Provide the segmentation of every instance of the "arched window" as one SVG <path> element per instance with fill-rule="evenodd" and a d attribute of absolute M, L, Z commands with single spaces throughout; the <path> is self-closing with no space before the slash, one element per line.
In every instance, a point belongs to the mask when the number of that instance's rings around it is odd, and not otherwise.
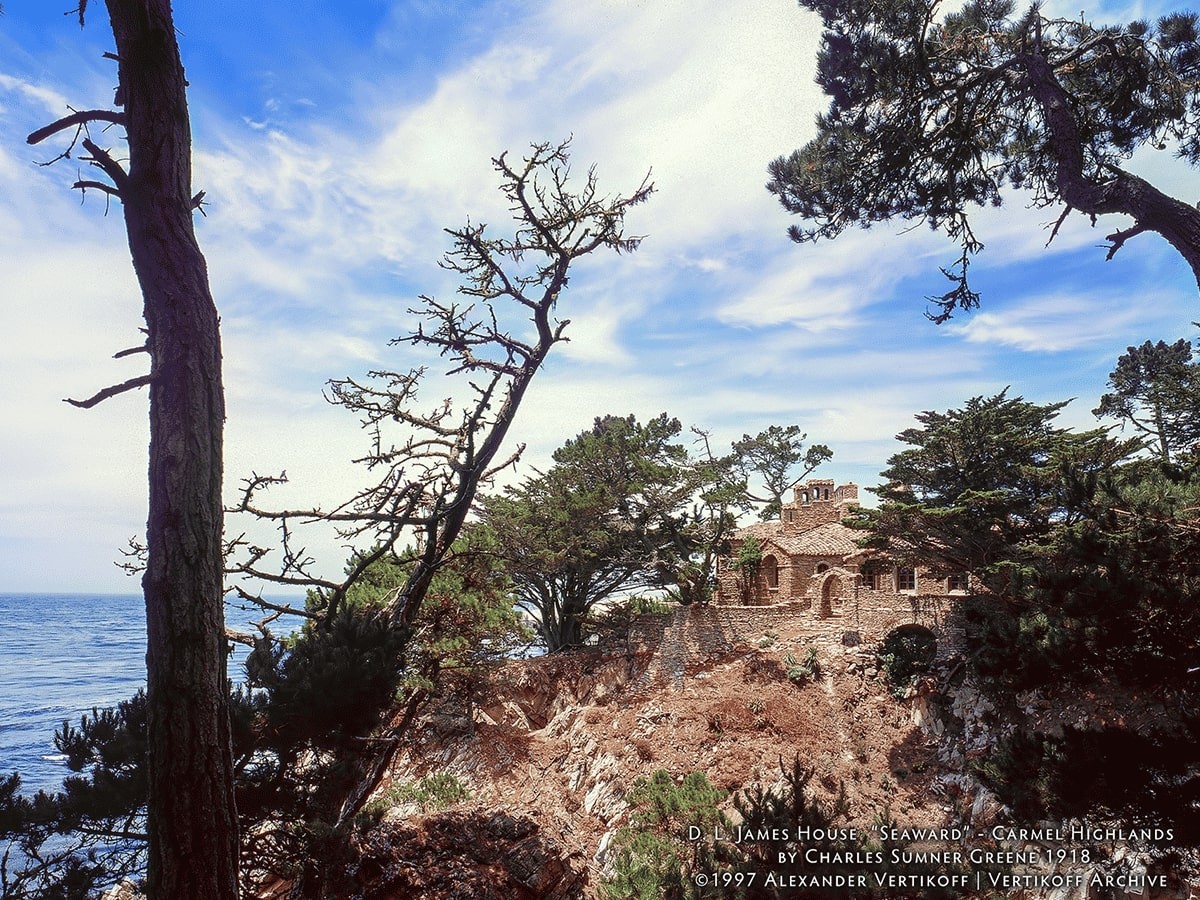
<path fill-rule="evenodd" d="M 770 589 L 777 589 L 779 585 L 778 559 L 773 555 L 768 555 L 763 558 L 761 565 L 761 569 L 766 585 Z"/>

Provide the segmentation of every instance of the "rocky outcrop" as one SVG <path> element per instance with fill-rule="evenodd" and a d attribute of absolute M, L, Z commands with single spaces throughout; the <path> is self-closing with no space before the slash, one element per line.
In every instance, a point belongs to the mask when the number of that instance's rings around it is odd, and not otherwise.
<path fill-rule="evenodd" d="M 627 793 L 637 779 L 663 769 L 678 781 L 698 770 L 727 795 L 780 782 L 780 766 L 799 756 L 820 802 L 844 792 L 850 823 L 867 831 L 882 813 L 909 829 L 961 829 L 973 839 L 1008 821 L 1008 811 L 973 773 L 973 767 L 1014 724 L 1011 710 L 997 710 L 951 660 L 897 698 L 888 682 L 875 645 L 842 618 L 818 623 L 772 610 L 760 620 L 681 609 L 660 620 L 655 644 L 637 641 L 510 664 L 498 671 L 475 708 L 432 707 L 395 760 L 389 783 L 414 781 L 436 771 L 452 773 L 468 787 L 472 804 L 435 817 L 397 818 L 365 846 L 364 864 L 376 866 L 379 882 L 407 886 L 422 896 L 593 897 L 610 859 L 613 838 L 628 820 Z M 1148 858 L 1114 846 L 1094 865 L 1070 869 L 1071 875 L 1147 872 Z M 1052 703 L 1033 696 L 1024 703 L 1023 715 L 1042 722 L 1053 707 L 1077 717 L 1084 697 Z M 1008 896 L 1084 899 L 1089 893 L 1023 890 Z M 453 880 L 479 893 L 437 894 Z M 508 894 L 485 893 L 491 878 L 511 887 Z M 1109 892 L 1108 896 L 1187 896 L 1187 892 L 1151 894 Z M 413 880 L 412 867 L 445 867 Z M 403 847 L 425 847 L 415 859 Z M 398 852 L 407 863 L 388 862 Z"/>
<path fill-rule="evenodd" d="M 359 861 L 348 873 L 357 886 L 352 895 L 363 900 L 391 900 L 400 896 L 436 900 L 569 900 L 582 896 L 585 875 L 570 863 L 569 853 L 557 840 L 542 833 L 540 826 L 527 816 L 515 816 L 500 811 L 465 808 L 414 817 L 402 822 L 386 821 L 359 839 Z"/>
<path fill-rule="evenodd" d="M 945 819 L 945 811 L 928 803 L 932 761 L 904 705 L 891 696 L 872 665 L 872 648 L 843 640 L 843 633 L 815 636 L 808 628 L 792 629 L 783 617 L 758 627 L 748 620 L 737 628 L 714 628 L 710 619 L 683 608 L 672 614 L 657 644 L 599 648 L 515 663 L 499 670 L 469 717 L 462 709 L 431 708 L 396 761 L 387 784 L 415 781 L 437 770 L 452 774 L 466 785 L 477 808 L 537 823 L 545 851 L 560 854 L 549 869 L 566 866 L 581 880 L 581 896 L 594 896 L 613 838 L 628 816 L 626 796 L 635 781 L 662 768 L 678 779 L 698 770 L 729 795 L 752 786 L 771 786 L 797 753 L 821 774 L 815 789 L 832 793 L 844 782 L 857 814 L 869 823 L 875 811 L 890 805 L 907 820 L 932 825 Z M 818 671 L 805 675 L 801 665 L 815 651 Z"/>

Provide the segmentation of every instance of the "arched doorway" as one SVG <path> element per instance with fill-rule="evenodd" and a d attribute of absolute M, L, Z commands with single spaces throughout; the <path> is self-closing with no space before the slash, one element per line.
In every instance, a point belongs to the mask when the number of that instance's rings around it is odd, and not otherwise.
<path fill-rule="evenodd" d="M 843 582 L 840 576 L 826 567 L 820 590 L 820 600 L 818 610 L 819 618 L 830 618 L 833 614 L 834 601 L 843 597 Z"/>
<path fill-rule="evenodd" d="M 777 557 L 771 553 L 762 558 L 761 569 L 763 582 L 766 588 L 766 596 L 763 602 L 772 602 L 779 589 L 779 563 Z"/>

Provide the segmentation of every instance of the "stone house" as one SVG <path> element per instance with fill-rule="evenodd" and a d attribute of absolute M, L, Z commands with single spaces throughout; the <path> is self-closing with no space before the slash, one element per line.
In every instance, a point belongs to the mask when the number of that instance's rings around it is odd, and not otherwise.
<path fill-rule="evenodd" d="M 782 505 L 780 519 L 748 526 L 733 533 L 730 555 L 718 560 L 716 600 L 717 604 L 751 606 L 793 604 L 815 619 L 847 618 L 846 626 L 877 633 L 905 622 L 934 626 L 942 622 L 955 597 L 968 594 L 966 574 L 936 577 L 928 569 L 904 565 L 858 546 L 863 533 L 841 524 L 858 502 L 858 487 L 852 483 L 838 485 L 831 479 L 811 479 L 795 487 L 793 500 Z M 762 550 L 762 561 L 756 579 L 748 579 L 736 565 L 738 551 L 748 537 L 757 538 Z"/>

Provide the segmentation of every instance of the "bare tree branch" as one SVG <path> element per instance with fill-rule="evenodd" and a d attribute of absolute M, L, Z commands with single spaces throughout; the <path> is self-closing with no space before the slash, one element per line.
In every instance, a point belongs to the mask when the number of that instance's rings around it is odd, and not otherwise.
<path fill-rule="evenodd" d="M 486 226 L 469 222 L 462 228 L 445 230 L 453 245 L 440 264 L 463 277 L 458 293 L 471 302 L 447 302 L 423 295 L 414 332 L 394 341 L 434 350 L 449 361 L 446 374 L 469 390 L 467 403 L 446 400 L 422 412 L 415 405 L 426 368 L 405 372 L 373 371 L 364 382 L 350 378 L 329 382 L 329 400 L 358 414 L 371 439 L 371 451 L 356 462 L 381 473 L 376 482 L 333 509 L 266 509 L 257 497 L 282 480 L 254 475 L 246 481 L 240 502 L 230 510 L 277 523 L 283 531 L 293 522 L 324 522 L 336 525 L 340 536 L 389 550 L 406 535 L 416 542 L 416 568 L 407 588 L 395 600 L 397 622 L 411 623 L 432 573 L 462 527 L 478 484 L 517 460 L 519 450 L 498 465 L 493 462 L 530 381 L 556 342 L 564 340 L 568 320 L 555 320 L 554 311 L 567 283 L 570 263 L 602 247 L 625 253 L 636 248 L 641 239 L 623 234 L 625 211 L 647 198 L 654 189 L 647 178 L 630 197 L 602 198 L 594 170 L 589 170 L 580 190 L 572 192 L 567 144 L 536 143 L 518 164 L 505 153 L 492 160 L 517 225 L 511 236 L 493 236 Z M 328 593 L 332 612 L 344 592 L 308 575 L 307 568 L 287 553 L 279 560 L 289 581 Z M 233 573 L 261 575 L 262 554 L 256 547 L 248 559 L 230 566 Z M 513 310 L 524 310 L 524 324 L 512 317 Z M 359 573 L 352 571 L 342 583 L 346 588 Z M 386 437 L 399 427 L 399 438 Z"/>
<path fill-rule="evenodd" d="M 86 189 L 95 189 L 100 191 L 111 197 L 121 198 L 121 192 L 116 188 L 110 185 L 104 183 L 91 180 L 79 180 L 73 183 L 72 188 L 81 190 L 86 193 Z"/>
<path fill-rule="evenodd" d="M 104 110 L 89 110 L 73 111 L 71 114 L 32 132 L 27 137 L 27 144 L 35 145 L 53 135 L 70 128 L 84 127 L 93 122 L 104 122 L 111 124 L 124 125 L 126 120 L 124 113 L 120 111 Z"/>
<path fill-rule="evenodd" d="M 1115 255 L 1124 245 L 1128 239 L 1143 233 L 1148 230 L 1145 226 L 1139 224 L 1126 229 L 1115 232 L 1106 236 L 1105 240 L 1110 242 L 1108 248 L 1106 255 L 1106 260 L 1111 260 Z"/>
<path fill-rule="evenodd" d="M 79 408 L 91 408 L 112 397 L 135 389 L 147 386 L 152 383 L 152 378 L 149 374 L 127 380 L 120 384 L 105 388 L 86 400 L 77 400 L 65 397 L 63 401 Z"/>
<path fill-rule="evenodd" d="M 120 164 L 105 150 L 101 148 L 88 138 L 84 138 L 81 143 L 91 156 L 83 158 L 102 170 L 115 183 L 117 190 L 123 190 L 128 181 L 128 175 Z"/>
<path fill-rule="evenodd" d="M 133 355 L 140 353 L 149 353 L 151 348 L 146 344 L 137 347 L 129 348 L 119 351 L 113 355 L 113 359 L 118 359 Z"/>

